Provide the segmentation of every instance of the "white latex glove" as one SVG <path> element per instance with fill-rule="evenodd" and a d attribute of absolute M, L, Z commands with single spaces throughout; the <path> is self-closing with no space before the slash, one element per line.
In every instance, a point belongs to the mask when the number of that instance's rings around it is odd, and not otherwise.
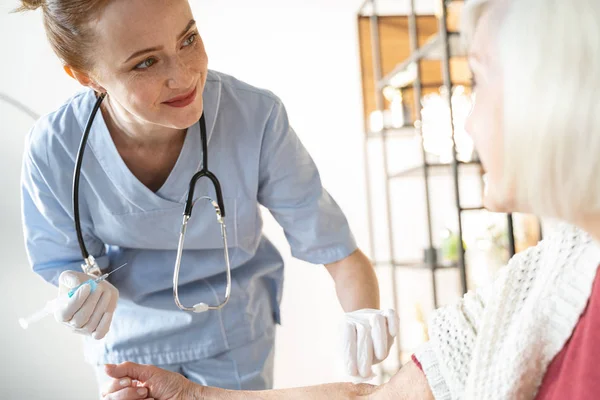
<path fill-rule="evenodd" d="M 397 335 L 399 322 L 398 316 L 394 310 L 361 309 L 346 314 L 343 329 L 343 355 L 348 374 L 355 378 L 366 380 L 374 377 L 372 366 L 378 364 L 387 357 Z"/>
<path fill-rule="evenodd" d="M 118 290 L 106 280 L 99 283 L 93 293 L 89 284 L 84 285 L 77 290 L 70 299 L 67 292 L 93 277 L 82 272 L 66 271 L 59 276 L 59 294 L 56 300 L 54 315 L 56 320 L 67 326 L 75 332 L 100 340 L 108 333 L 119 295 Z"/>

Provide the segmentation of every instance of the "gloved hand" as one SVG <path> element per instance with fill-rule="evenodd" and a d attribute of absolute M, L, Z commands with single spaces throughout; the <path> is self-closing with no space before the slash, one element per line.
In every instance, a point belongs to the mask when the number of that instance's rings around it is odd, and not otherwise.
<path fill-rule="evenodd" d="M 68 292 L 72 289 L 93 277 L 84 273 L 73 271 L 64 271 L 59 278 L 59 293 L 56 303 L 54 315 L 56 320 L 64 324 L 77 333 L 90 336 L 97 340 L 102 339 L 108 333 L 119 295 L 118 290 L 106 280 L 98 283 L 96 288 L 92 293 L 90 284 L 83 285 L 69 299 Z"/>
<path fill-rule="evenodd" d="M 347 371 L 352 377 L 367 380 L 373 377 L 372 367 L 387 358 L 388 354 L 398 332 L 399 319 L 395 311 L 391 310 L 362 309 L 346 314 L 343 329 L 343 354 Z"/>

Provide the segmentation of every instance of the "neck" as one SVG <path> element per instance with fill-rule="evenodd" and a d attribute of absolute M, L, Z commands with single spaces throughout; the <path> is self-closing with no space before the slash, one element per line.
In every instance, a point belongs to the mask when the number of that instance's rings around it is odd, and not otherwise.
<path fill-rule="evenodd" d="M 594 214 L 590 215 L 587 215 L 578 219 L 577 225 L 591 235 L 596 242 L 600 243 L 600 214 Z"/>
<path fill-rule="evenodd" d="M 185 136 L 186 130 L 171 128 L 154 124 L 141 120 L 124 109 L 118 104 L 111 100 L 108 95 L 102 104 L 101 110 L 104 118 L 115 143 L 119 143 L 127 146 L 144 147 L 161 147 L 180 143 Z"/>

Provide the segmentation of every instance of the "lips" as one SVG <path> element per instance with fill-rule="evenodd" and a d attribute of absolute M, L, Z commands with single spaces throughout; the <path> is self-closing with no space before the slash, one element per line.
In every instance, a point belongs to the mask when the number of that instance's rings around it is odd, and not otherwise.
<path fill-rule="evenodd" d="M 173 107 L 179 108 L 188 106 L 190 104 L 195 100 L 197 92 L 196 87 L 194 89 L 187 93 L 173 98 L 167 101 L 163 102 L 163 104 Z"/>

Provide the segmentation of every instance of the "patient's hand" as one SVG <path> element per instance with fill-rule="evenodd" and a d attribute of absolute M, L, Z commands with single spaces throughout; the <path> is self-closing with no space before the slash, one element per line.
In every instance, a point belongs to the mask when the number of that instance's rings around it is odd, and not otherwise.
<path fill-rule="evenodd" d="M 182 400 L 186 399 L 186 394 L 191 388 L 192 383 L 180 374 L 164 370 L 154 366 L 148 365 L 143 365 L 127 362 L 119 365 L 108 365 L 104 368 L 108 376 L 114 378 L 105 389 L 103 396 L 103 400 L 123 400 L 144 399 L 167 400 Z"/>

